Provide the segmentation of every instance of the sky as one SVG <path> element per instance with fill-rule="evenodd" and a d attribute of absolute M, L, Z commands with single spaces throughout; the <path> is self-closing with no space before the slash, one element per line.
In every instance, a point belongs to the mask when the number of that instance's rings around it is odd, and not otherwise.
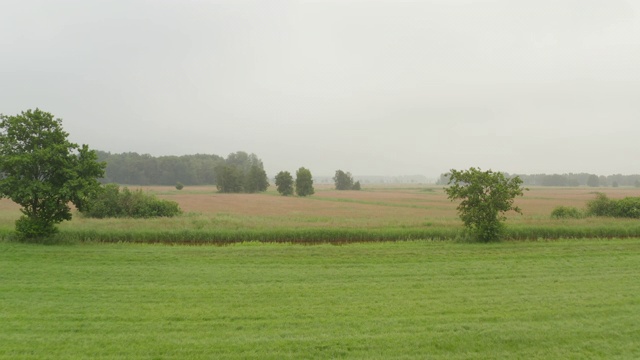
<path fill-rule="evenodd" d="M 600 174 L 640 174 L 640 1 L 606 0 L 343 0 L 327 1 L 260 0 L 1 0 L 0 5 L 0 113 L 11 116 L 36 107 L 58 116 L 72 141 L 103 151 L 147 153 L 156 156 L 204 153 L 225 156 L 238 150 L 259 155 L 270 177 L 281 170 L 293 172 L 303 165 L 315 175 L 333 175 L 338 168 L 356 175 L 423 175 L 433 179 L 450 169 L 477 167 L 520 174 L 585 172 Z"/>

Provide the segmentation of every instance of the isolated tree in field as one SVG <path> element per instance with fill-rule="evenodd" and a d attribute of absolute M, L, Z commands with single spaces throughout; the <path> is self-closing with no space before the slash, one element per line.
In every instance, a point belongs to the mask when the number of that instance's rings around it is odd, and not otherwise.
<path fill-rule="evenodd" d="M 353 190 L 361 190 L 361 185 L 359 181 L 357 181 L 353 184 L 352 189 Z"/>
<path fill-rule="evenodd" d="M 291 174 L 287 171 L 280 171 L 275 178 L 275 183 L 278 191 L 281 195 L 286 196 L 293 195 L 293 179 Z"/>
<path fill-rule="evenodd" d="M 351 173 L 342 171 L 343 170 L 336 170 L 335 175 L 333 178 L 335 185 L 336 190 L 352 190 L 354 182 Z"/>
<path fill-rule="evenodd" d="M 0 196 L 9 198 L 21 206 L 22 216 L 16 222 L 16 229 L 20 236 L 25 238 L 46 237 L 56 232 L 55 224 L 72 218 L 69 202 L 74 204 L 77 209 L 82 210 L 86 207 L 88 199 L 101 189 L 97 179 L 103 176 L 105 164 L 97 162 L 97 154 L 86 145 L 81 146 L 67 141 L 68 133 L 64 132 L 60 119 L 55 119 L 52 114 L 37 109 L 27 111 L 15 116 L 0 115 Z"/>
<path fill-rule="evenodd" d="M 507 218 L 502 214 L 511 210 L 521 213 L 520 209 L 512 204 L 516 196 L 522 196 L 525 189 L 521 187 L 522 181 L 518 176 L 508 179 L 501 172 L 483 171 L 473 167 L 468 170 L 450 170 L 449 181 L 445 191 L 451 201 L 462 200 L 457 208 L 459 215 L 467 229 L 481 242 L 487 242 L 500 239 L 503 231 L 503 222 Z"/>
<path fill-rule="evenodd" d="M 313 181 L 311 171 L 303 167 L 300 167 L 296 173 L 295 188 L 297 196 L 306 196 L 313 195 L 314 193 Z"/>

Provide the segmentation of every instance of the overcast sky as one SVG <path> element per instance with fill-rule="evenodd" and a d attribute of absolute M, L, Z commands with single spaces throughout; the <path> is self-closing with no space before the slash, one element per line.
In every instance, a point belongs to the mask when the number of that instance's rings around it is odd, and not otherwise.
<path fill-rule="evenodd" d="M 0 5 L 0 113 L 11 115 L 36 106 L 60 118 L 72 141 L 105 151 L 147 153 L 158 156 L 203 153 L 225 156 L 239 150 L 259 155 L 269 175 L 306 166 L 315 175 L 332 175 L 337 168 L 358 175 L 424 175 L 434 178 L 445 171 L 473 166 L 512 173 L 545 173 L 588 172 L 606 175 L 640 173 L 640 1 L 604 0 L 451 0 L 412 1 L 340 0 L 332 1 L 144 0 L 1 0 Z"/>

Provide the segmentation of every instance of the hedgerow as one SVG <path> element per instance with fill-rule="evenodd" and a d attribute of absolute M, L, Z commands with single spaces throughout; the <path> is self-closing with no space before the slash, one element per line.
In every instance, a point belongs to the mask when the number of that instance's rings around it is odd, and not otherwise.
<path fill-rule="evenodd" d="M 172 201 L 157 199 L 154 195 L 146 194 L 140 189 L 132 191 L 125 187 L 121 190 L 119 186 L 115 184 L 107 184 L 103 188 L 96 196 L 89 201 L 86 209 L 83 209 L 82 214 L 88 217 L 95 218 L 120 218 L 124 217 L 137 218 L 166 217 L 172 217 L 181 214 L 182 212 L 177 203 Z"/>
<path fill-rule="evenodd" d="M 587 208 L 586 213 L 591 216 L 615 217 L 622 218 L 640 218 L 640 197 L 628 197 L 618 200 L 609 199 L 604 193 L 598 193 L 596 199 L 592 200 L 587 203 Z"/>

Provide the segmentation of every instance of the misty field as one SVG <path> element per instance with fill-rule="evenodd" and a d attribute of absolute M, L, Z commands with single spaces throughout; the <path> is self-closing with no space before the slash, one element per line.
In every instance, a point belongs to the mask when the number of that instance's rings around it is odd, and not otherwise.
<path fill-rule="evenodd" d="M 370 186 L 361 191 L 336 191 L 326 185 L 316 187 L 316 194 L 307 198 L 279 196 L 273 189 L 263 194 L 219 194 L 214 187 L 188 187 L 180 191 L 172 187 L 145 187 L 144 190 L 161 198 L 177 201 L 185 213 L 180 217 L 155 219 L 90 219 L 74 216 L 73 220 L 60 225 L 62 241 L 201 243 L 227 243 L 251 241 L 307 243 L 385 241 L 416 239 L 449 240 L 459 238 L 462 230 L 461 222 L 456 213 L 456 204 L 448 200 L 440 186 Z M 525 196 L 516 200 L 524 214 L 508 213 L 507 238 L 515 240 L 524 239 L 640 237 L 640 222 L 628 219 L 596 218 L 559 220 L 550 218 L 551 211 L 558 206 L 572 206 L 583 208 L 589 200 L 594 199 L 596 191 L 604 192 L 613 199 L 640 195 L 639 188 L 549 188 L 537 187 L 525 192 Z M 10 235 L 15 221 L 20 214 L 16 205 L 7 200 L 0 200 L 0 236 Z"/>
<path fill-rule="evenodd" d="M 640 357 L 640 282 L 637 277 L 640 254 L 639 239 L 579 240 L 462 244 L 424 241 L 310 246 L 249 243 L 226 246 L 172 246 L 145 244 L 84 244 L 48 246 L 0 242 L 0 356 L 4 359 L 223 358 L 299 359 L 303 358 L 434 359 L 506 358 L 539 359 L 603 359 Z"/>

